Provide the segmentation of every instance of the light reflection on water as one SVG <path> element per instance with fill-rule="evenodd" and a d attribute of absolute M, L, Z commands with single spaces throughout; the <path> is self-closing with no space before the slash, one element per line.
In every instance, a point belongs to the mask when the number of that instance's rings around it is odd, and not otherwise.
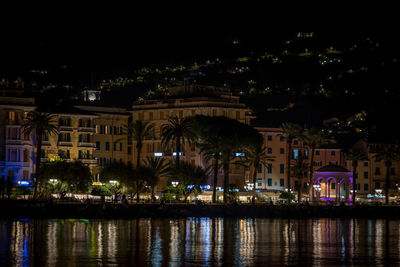
<path fill-rule="evenodd" d="M 399 220 L 362 220 L 320 219 L 299 220 L 287 219 L 234 219 L 212 218 L 188 218 L 182 219 L 95 220 L 0 220 L 0 266 L 167 266 L 269 266 L 292 265 L 316 266 L 373 265 L 379 266 L 400 264 L 400 249 Z"/>

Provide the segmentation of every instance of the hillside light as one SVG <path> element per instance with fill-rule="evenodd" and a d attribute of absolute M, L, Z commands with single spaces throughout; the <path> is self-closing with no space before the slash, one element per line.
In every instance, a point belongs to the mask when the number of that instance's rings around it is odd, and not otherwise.
<path fill-rule="evenodd" d="M 180 183 L 176 181 L 172 181 L 171 183 L 173 187 L 175 187 Z"/>

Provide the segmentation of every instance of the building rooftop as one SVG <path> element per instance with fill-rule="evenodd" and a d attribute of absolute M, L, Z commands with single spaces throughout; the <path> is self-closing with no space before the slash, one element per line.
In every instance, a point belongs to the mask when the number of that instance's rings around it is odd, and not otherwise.
<path fill-rule="evenodd" d="M 338 165 L 328 165 L 324 166 L 318 169 L 316 172 L 350 172 L 350 171 L 343 167 Z"/>

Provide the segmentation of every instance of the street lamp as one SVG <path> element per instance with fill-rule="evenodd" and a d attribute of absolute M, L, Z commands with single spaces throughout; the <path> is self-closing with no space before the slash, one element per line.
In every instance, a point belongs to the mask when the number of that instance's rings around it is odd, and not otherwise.
<path fill-rule="evenodd" d="M 246 188 L 248 191 L 252 191 L 254 187 L 254 183 L 248 183 Z"/>
<path fill-rule="evenodd" d="M 54 186 L 55 182 L 56 184 L 58 180 L 56 179 L 49 179 L 50 183 L 52 183 Z"/>
<path fill-rule="evenodd" d="M 171 183 L 173 187 L 175 187 L 180 183 L 176 181 L 172 181 Z"/>
<path fill-rule="evenodd" d="M 111 180 L 108 182 L 112 185 L 116 185 L 117 183 L 117 181 L 115 180 Z"/>

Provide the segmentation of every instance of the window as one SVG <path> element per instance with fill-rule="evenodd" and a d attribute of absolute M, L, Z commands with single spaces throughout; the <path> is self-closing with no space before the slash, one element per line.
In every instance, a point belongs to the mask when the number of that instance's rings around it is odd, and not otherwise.
<path fill-rule="evenodd" d="M 123 150 L 123 146 L 122 142 L 118 143 L 121 144 L 119 146 L 119 150 L 122 151 Z"/>
<path fill-rule="evenodd" d="M 298 180 L 294 181 L 294 189 L 297 190 L 298 188 L 298 181 L 296 181 Z"/>
<path fill-rule="evenodd" d="M 96 143 L 96 150 L 100 150 L 100 143 L 98 140 Z"/>
<path fill-rule="evenodd" d="M 8 154 L 9 161 L 15 162 L 19 161 L 18 158 L 18 150 L 16 149 L 9 149 L 8 152 L 9 156 Z"/>
<path fill-rule="evenodd" d="M 368 191 L 368 184 L 364 184 L 364 191 Z"/>
<path fill-rule="evenodd" d="M 280 186 L 283 187 L 284 185 L 284 180 L 282 177 L 280 180 Z"/>
<path fill-rule="evenodd" d="M 113 143 L 113 150 L 116 151 L 117 151 L 117 144 L 115 143 Z"/>
<path fill-rule="evenodd" d="M 107 142 L 105 144 L 105 150 L 108 151 L 110 150 L 110 144 L 111 143 Z"/>
<path fill-rule="evenodd" d="M 23 161 L 25 162 L 29 162 L 29 150 L 27 150 L 25 149 L 23 153 Z"/>
<path fill-rule="evenodd" d="M 364 178 L 367 179 L 368 177 L 368 171 L 364 171 Z"/>
<path fill-rule="evenodd" d="M 336 187 L 335 188 L 336 184 L 335 183 L 331 183 L 331 189 L 335 189 Z"/>
<path fill-rule="evenodd" d="M 284 174 L 284 164 L 280 164 L 280 174 Z"/>
<path fill-rule="evenodd" d="M 212 110 L 212 116 L 217 116 L 217 110 Z"/>
<path fill-rule="evenodd" d="M 29 171 L 25 170 L 23 172 L 23 178 L 24 180 L 28 180 L 29 178 Z"/>
<path fill-rule="evenodd" d="M 268 135 L 267 138 L 268 141 L 272 141 L 272 136 L 270 135 Z"/>
<path fill-rule="evenodd" d="M 268 186 L 272 186 L 272 178 L 268 178 L 267 180 L 267 184 Z"/>
<path fill-rule="evenodd" d="M 258 187 L 262 187 L 262 183 L 257 183 L 258 185 Z"/>
<path fill-rule="evenodd" d="M 375 188 L 378 189 L 380 189 L 381 188 L 380 183 L 381 182 L 376 182 L 375 184 Z"/>
<path fill-rule="evenodd" d="M 129 146 L 128 149 L 128 154 L 131 155 L 132 153 L 132 147 Z"/>
<path fill-rule="evenodd" d="M 285 141 L 284 135 L 283 137 L 281 134 L 280 139 L 281 142 Z"/>
<path fill-rule="evenodd" d="M 297 149 L 293 149 L 292 159 L 293 158 L 294 159 L 298 159 L 299 155 L 299 150 Z"/>
<path fill-rule="evenodd" d="M 272 164 L 269 164 L 267 165 L 268 173 L 272 173 Z"/>
<path fill-rule="evenodd" d="M 240 111 L 236 111 L 236 119 L 239 120 L 240 118 Z"/>
<path fill-rule="evenodd" d="M 360 190 L 361 186 L 360 187 L 360 183 L 357 183 L 357 189 L 355 190 Z"/>
<path fill-rule="evenodd" d="M 336 154 L 336 152 L 335 151 L 331 151 L 331 156 L 335 156 Z"/>
<path fill-rule="evenodd" d="M 308 158 L 308 154 L 309 156 L 308 149 L 305 149 L 304 152 L 304 156 L 307 160 Z"/>
<path fill-rule="evenodd" d="M 375 172 L 376 175 L 380 175 L 380 168 L 378 167 L 376 167 Z"/>
<path fill-rule="evenodd" d="M 363 163 L 364 167 L 368 167 L 368 161 L 364 161 L 364 165 Z"/>
<path fill-rule="evenodd" d="M 315 151 L 315 152 L 318 157 L 320 155 L 320 151 L 318 150 Z"/>
<path fill-rule="evenodd" d="M 284 148 L 280 148 L 280 154 L 284 154 Z"/>
<path fill-rule="evenodd" d="M 268 150 L 268 154 L 272 154 L 272 148 L 270 147 L 268 147 L 267 152 Z"/>
<path fill-rule="evenodd" d="M 298 145 L 298 140 L 294 140 L 294 145 Z"/>
<path fill-rule="evenodd" d="M 258 173 L 262 173 L 262 164 L 259 164 Z"/>

